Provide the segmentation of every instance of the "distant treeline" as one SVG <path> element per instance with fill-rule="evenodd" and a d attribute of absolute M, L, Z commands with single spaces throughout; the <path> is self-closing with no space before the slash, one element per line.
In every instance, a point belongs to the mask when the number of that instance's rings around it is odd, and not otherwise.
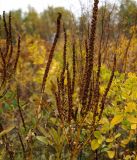
<path fill-rule="evenodd" d="M 30 7 L 29 6 L 28 12 L 24 13 L 23 13 L 21 9 L 12 11 L 13 30 L 17 33 L 19 33 L 23 36 L 27 34 L 32 35 L 32 36 L 37 35 L 41 38 L 48 41 L 52 41 L 53 37 L 54 37 L 57 14 L 59 12 L 61 12 L 63 16 L 63 22 L 66 28 L 76 33 L 82 38 L 86 31 L 88 33 L 89 24 L 90 18 L 89 11 L 85 10 L 82 10 L 81 16 L 77 18 L 75 16 L 72 12 L 62 7 L 57 7 L 55 8 L 50 6 L 41 13 L 39 14 L 34 8 Z M 105 4 L 99 8 L 98 21 L 98 33 L 102 32 L 101 31 L 102 24 L 101 21 L 103 15 L 105 20 L 107 26 L 109 21 L 109 28 L 113 30 L 115 28 L 119 28 L 121 33 L 123 33 L 127 35 L 127 37 L 130 33 L 130 29 L 131 27 L 136 25 L 137 17 L 137 5 L 135 1 L 133 0 L 121 0 L 120 4 Z M 117 30 L 115 33 L 111 33 L 117 35 Z M 1 31 L 2 33 L 2 29 L 1 27 Z"/>

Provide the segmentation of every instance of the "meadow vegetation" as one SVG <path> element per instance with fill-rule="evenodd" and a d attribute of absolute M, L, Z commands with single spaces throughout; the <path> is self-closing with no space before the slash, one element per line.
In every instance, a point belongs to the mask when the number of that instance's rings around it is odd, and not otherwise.
<path fill-rule="evenodd" d="M 111 160 L 137 160 L 137 25 L 137 3 L 133 0 L 123 0 L 118 4 L 109 4 L 99 5 L 99 0 L 95 0 L 90 10 L 82 10 L 81 16 L 77 19 L 72 12 L 61 7 L 54 8 L 50 7 L 40 14 L 30 7 L 28 12 L 24 14 L 21 10 L 12 11 L 8 14 L 4 12 L 0 19 L 0 160 Z"/>

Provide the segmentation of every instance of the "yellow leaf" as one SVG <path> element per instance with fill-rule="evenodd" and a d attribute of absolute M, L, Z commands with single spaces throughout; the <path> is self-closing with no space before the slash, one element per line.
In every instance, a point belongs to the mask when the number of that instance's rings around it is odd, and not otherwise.
<path fill-rule="evenodd" d="M 136 130 L 137 128 L 137 124 L 132 124 L 131 127 L 131 129 Z"/>
<path fill-rule="evenodd" d="M 109 120 L 105 117 L 101 117 L 103 118 L 98 122 L 101 124 L 109 124 Z"/>
<path fill-rule="evenodd" d="M 93 151 L 94 151 L 99 148 L 100 144 L 99 144 L 97 139 L 95 139 L 91 141 L 91 147 Z"/>
<path fill-rule="evenodd" d="M 114 138 L 108 138 L 107 137 L 106 142 L 111 143 L 109 142 L 113 142 Z"/>
<path fill-rule="evenodd" d="M 120 142 L 125 145 L 129 143 L 130 139 L 125 139 Z"/>
<path fill-rule="evenodd" d="M 128 75 L 129 78 L 135 78 L 136 76 L 136 74 L 131 72 L 129 72 Z"/>
<path fill-rule="evenodd" d="M 134 102 L 130 102 L 126 104 L 128 105 L 125 107 L 125 111 L 128 112 L 133 112 L 135 109 L 135 112 L 137 108 L 135 103 Z"/>
<path fill-rule="evenodd" d="M 137 117 L 135 117 L 132 115 L 131 115 L 127 117 L 127 120 L 131 123 L 137 124 Z"/>
<path fill-rule="evenodd" d="M 128 154 L 125 158 L 125 160 L 130 160 L 132 157 L 129 155 Z"/>
<path fill-rule="evenodd" d="M 115 151 L 107 151 L 108 157 L 111 159 L 113 159 L 115 155 Z"/>
<path fill-rule="evenodd" d="M 124 148 L 126 147 L 126 145 L 121 143 L 120 146 Z"/>
<path fill-rule="evenodd" d="M 115 139 L 120 137 L 121 135 L 119 132 L 115 137 Z"/>
<path fill-rule="evenodd" d="M 102 134 L 103 133 L 106 133 L 110 128 L 109 124 L 104 124 L 101 129 Z"/>
<path fill-rule="evenodd" d="M 123 118 L 123 115 L 117 115 L 112 119 L 110 124 L 113 126 L 121 122 L 122 122 Z"/>
<path fill-rule="evenodd" d="M 105 139 L 102 135 L 98 140 L 98 143 L 101 144 L 102 144 Z"/>

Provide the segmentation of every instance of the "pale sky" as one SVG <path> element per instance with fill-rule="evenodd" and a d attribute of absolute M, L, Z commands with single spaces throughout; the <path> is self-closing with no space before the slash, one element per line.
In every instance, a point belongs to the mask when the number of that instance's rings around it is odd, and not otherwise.
<path fill-rule="evenodd" d="M 88 3 L 94 0 L 0 0 L 0 13 L 1 15 L 2 11 L 10 12 L 8 11 L 13 10 L 22 9 L 23 11 L 27 11 L 29 5 L 30 6 L 35 7 L 36 11 L 41 12 L 49 6 L 53 6 L 57 7 L 58 6 L 62 6 L 66 8 L 67 9 L 71 9 L 71 11 L 77 15 L 79 15 L 81 13 L 80 10 L 81 6 L 80 8 L 80 2 L 78 1 L 81 1 L 83 5 L 84 3 L 85 8 L 86 8 L 90 6 L 90 3 Z M 108 0 L 106 1 L 111 1 L 113 3 L 118 0 Z M 102 2 L 105 0 L 100 0 L 102 4 Z"/>

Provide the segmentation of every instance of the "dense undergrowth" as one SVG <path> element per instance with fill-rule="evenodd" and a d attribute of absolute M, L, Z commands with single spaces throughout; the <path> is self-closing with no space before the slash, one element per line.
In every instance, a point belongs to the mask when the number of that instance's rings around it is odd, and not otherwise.
<path fill-rule="evenodd" d="M 106 6 L 102 7 L 102 12 L 98 15 L 98 0 L 94 0 L 94 5 L 91 18 L 89 20 L 88 28 L 82 37 L 77 32 L 76 26 L 71 26 L 72 30 L 67 30 L 63 22 L 61 13 L 57 13 L 56 32 L 52 43 L 43 41 L 38 35 L 34 36 L 28 35 L 16 38 L 13 34 L 11 16 L 11 12 L 7 19 L 4 12 L 1 20 L 2 34 L 6 38 L 1 38 L 0 43 L 0 139 L 0 159 L 3 160 L 61 160 L 105 160 L 109 159 L 120 160 L 136 160 L 137 158 L 137 61 L 137 48 L 136 25 L 131 26 L 128 35 L 121 31 L 117 23 L 112 24 L 111 17 L 113 14 L 114 6 L 108 14 L 105 9 Z M 96 27 L 100 24 L 100 28 Z M 109 28 L 114 25 L 116 27 Z"/>

